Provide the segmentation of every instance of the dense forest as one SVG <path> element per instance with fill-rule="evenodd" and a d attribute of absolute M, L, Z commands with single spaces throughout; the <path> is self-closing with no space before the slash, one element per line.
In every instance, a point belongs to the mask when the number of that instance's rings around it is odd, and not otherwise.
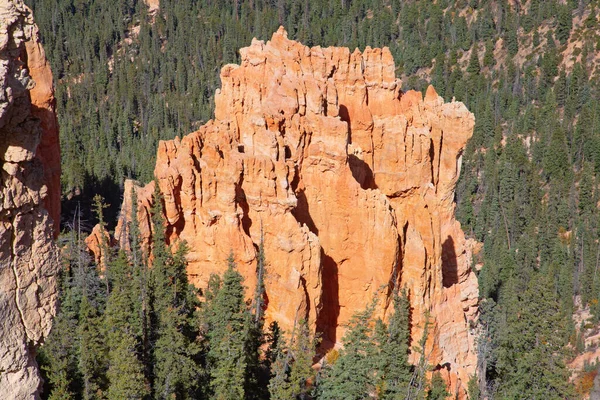
<path fill-rule="evenodd" d="M 577 398 L 589 391 L 597 371 L 593 364 L 571 381 L 567 363 L 590 346 L 585 339 L 598 331 L 600 320 L 600 223 L 598 182 L 600 177 L 599 2 L 595 0 L 540 1 L 474 0 L 449 1 L 347 0 L 314 0 L 160 1 L 160 8 L 149 13 L 144 2 L 132 0 L 30 0 L 56 80 L 63 163 L 64 209 L 91 208 L 91 193 L 101 192 L 110 204 L 119 205 L 123 179 L 128 176 L 146 182 L 152 179 L 157 141 L 185 134 L 211 118 L 212 103 L 222 64 L 238 61 L 237 49 L 249 45 L 252 37 L 268 39 L 281 23 L 292 38 L 309 45 L 389 46 L 406 89 L 424 90 L 430 82 L 446 100 L 462 100 L 476 116 L 475 132 L 464 154 L 462 175 L 456 193 L 457 213 L 466 233 L 484 244 L 476 262 L 480 266 L 479 366 L 470 391 L 472 398 Z M 246 307 L 236 291 L 243 285 L 233 265 L 222 278 L 217 276 L 199 308 L 182 273 L 183 254 L 165 251 L 153 257 L 166 267 L 147 270 L 141 260 L 116 254 L 108 263 L 106 276 L 92 268 L 81 253 L 78 224 L 70 223 L 63 281 L 62 306 L 52 338 L 44 348 L 42 363 L 47 366 L 52 398 L 128 398 L 120 395 L 135 385 L 139 398 L 183 398 L 221 393 L 220 387 L 238 391 L 222 398 L 266 398 L 254 388 L 269 387 L 272 398 L 407 398 L 393 387 L 420 388 L 409 395 L 443 398 L 445 391 L 419 377 L 428 366 L 390 365 L 383 344 L 399 346 L 393 354 L 407 353 L 403 322 L 373 323 L 374 331 L 368 331 L 369 308 L 357 313 L 343 350 L 315 377 L 308 369 L 315 343 L 301 343 L 307 334 L 292 335 L 291 343 L 280 344 L 276 330 L 262 328 L 258 308 Z M 231 317 L 226 324 L 238 324 L 245 337 L 236 337 L 213 315 L 224 306 Z M 576 325 L 573 316 L 588 311 L 590 316 Z M 114 224 L 114 209 L 107 209 L 106 221 Z M 401 292 L 395 314 L 402 319 Z M 224 344 L 239 353 L 221 354 Z M 98 352 L 80 352 L 80 348 L 98 348 Z M 124 284 L 119 275 L 136 277 Z M 169 318 L 162 310 L 179 310 Z M 293 391 L 277 394 L 277 386 Z M 75 222 L 74 214 L 66 213 L 66 220 Z M 381 383 L 395 374 L 394 383 Z"/>
<path fill-rule="evenodd" d="M 151 254 L 145 254 L 140 247 L 139 233 L 135 220 L 130 227 L 129 252 L 110 250 L 107 242 L 102 244 L 105 254 L 98 269 L 90 260 L 77 228 L 65 236 L 61 282 L 61 307 L 51 334 L 38 356 L 46 377 L 45 393 L 51 400 L 82 399 L 277 399 L 362 399 L 374 394 L 381 399 L 444 399 L 448 394 L 439 372 L 428 379 L 432 366 L 427 365 L 424 348 L 427 332 L 413 350 L 421 355 L 417 366 L 409 365 L 409 303 L 405 293 L 395 292 L 393 302 L 393 312 L 387 322 L 373 318 L 374 303 L 356 313 L 343 340 L 344 349 L 328 353 L 318 373 L 312 367 L 320 338 L 312 335 L 306 321 L 297 321 L 288 336 L 273 321 L 267 328 L 264 321 L 263 282 L 265 260 L 261 242 L 259 249 L 258 283 L 251 303 L 246 302 L 242 275 L 237 271 L 232 252 L 222 276 L 212 275 L 200 303 L 198 290 L 188 283 L 185 258 L 185 243 L 173 250 L 165 244 L 161 206 L 158 201 L 152 212 L 152 221 L 156 234 Z M 95 208 L 103 225 L 103 203 L 96 197 Z"/>

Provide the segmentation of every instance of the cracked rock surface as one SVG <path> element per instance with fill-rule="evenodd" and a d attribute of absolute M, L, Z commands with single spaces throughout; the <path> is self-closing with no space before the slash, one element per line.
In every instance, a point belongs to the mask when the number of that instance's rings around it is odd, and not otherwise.
<path fill-rule="evenodd" d="M 362 52 L 341 48 L 308 47 L 289 39 L 282 27 L 267 43 L 255 39 L 249 47 L 240 50 L 241 64 L 224 66 L 221 71 L 222 87 L 215 94 L 215 118 L 190 135 L 159 143 L 155 175 L 163 199 L 167 234 L 172 243 L 183 240 L 189 244 L 188 274 L 192 283 L 204 289 L 211 273 L 223 273 L 231 249 L 251 295 L 256 283 L 256 259 L 259 240 L 263 236 L 266 261 L 266 319 L 279 321 L 282 328 L 290 332 L 296 320 L 307 319 L 312 329 L 322 334 L 322 352 L 340 345 L 347 321 L 375 297 L 379 299 L 377 316 L 387 315 L 394 287 L 407 288 L 412 308 L 411 333 L 414 344 L 421 338 L 427 313 L 432 317 L 426 349 L 429 361 L 445 377 L 453 394 L 465 399 L 467 382 L 476 365 L 475 343 L 468 323 L 477 317 L 478 290 L 477 279 L 471 268 L 471 256 L 475 243 L 466 239 L 455 216 L 454 189 L 460 172 L 462 150 L 473 132 L 474 117 L 461 102 L 444 103 L 431 86 L 424 97 L 420 92 L 402 91 L 390 50 L 367 48 Z M 136 211 L 147 247 L 151 241 L 150 209 L 154 183 L 142 188 L 130 181 L 125 184 L 124 204 L 115 239 L 126 239 L 127 222 Z M 131 204 L 131 190 L 137 190 L 137 205 Z"/>
<path fill-rule="evenodd" d="M 41 379 L 35 359 L 36 349 L 49 332 L 55 311 L 57 296 L 58 253 L 54 243 L 55 228 L 53 221 L 59 218 L 59 191 L 60 167 L 57 127 L 52 86 L 52 75 L 38 39 L 38 31 L 30 11 L 21 0 L 0 0 L 0 161 L 2 165 L 0 173 L 0 394 L 3 399 L 38 399 Z"/>

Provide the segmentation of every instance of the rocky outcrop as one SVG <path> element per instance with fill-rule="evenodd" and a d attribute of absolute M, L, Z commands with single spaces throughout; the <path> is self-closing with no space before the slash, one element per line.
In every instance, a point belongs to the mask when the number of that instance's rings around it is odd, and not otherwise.
<path fill-rule="evenodd" d="M 57 295 L 57 276 L 59 263 L 53 237 L 58 230 L 58 219 L 60 211 L 60 165 L 57 128 L 52 85 L 52 76 L 37 36 L 37 30 L 30 11 L 21 0 L 0 0 L 0 158 L 2 169 L 0 179 L 0 321 L 0 392 L 5 399 L 37 399 L 41 380 L 35 358 L 36 349 L 48 333 L 55 310 Z"/>
<path fill-rule="evenodd" d="M 475 274 L 471 271 L 471 247 L 454 216 L 454 188 L 460 172 L 462 151 L 473 130 L 474 118 L 462 103 L 444 103 L 431 86 L 424 99 L 420 92 L 402 92 L 391 54 L 387 48 L 351 52 L 346 48 L 310 48 L 289 39 L 282 28 L 266 43 L 254 39 L 250 47 L 241 49 L 241 65 L 226 65 L 221 72 L 222 88 L 215 94 L 215 118 L 194 133 L 159 144 L 155 174 L 163 200 L 167 233 L 171 241 L 185 240 L 189 244 L 188 271 L 191 281 L 201 288 L 205 287 L 211 273 L 221 273 L 226 267 L 226 258 L 232 249 L 250 293 L 255 285 L 257 246 L 263 231 L 266 257 L 266 288 L 267 318 L 278 320 L 288 331 L 298 319 L 307 319 L 313 328 L 323 334 L 325 349 L 340 343 L 347 320 L 375 297 L 379 298 L 378 314 L 386 315 L 394 288 L 406 286 L 411 300 L 413 341 L 421 337 L 427 314 L 432 322 L 427 347 L 430 362 L 446 376 L 452 391 L 463 397 L 469 375 L 475 372 L 476 357 L 469 322 L 476 317 L 478 290 Z M 135 190 L 138 203 L 135 208 L 148 244 L 151 239 L 149 216 L 153 187 L 136 188 L 128 181 L 122 216 L 115 235 L 124 239 L 133 206 L 129 192 Z"/>

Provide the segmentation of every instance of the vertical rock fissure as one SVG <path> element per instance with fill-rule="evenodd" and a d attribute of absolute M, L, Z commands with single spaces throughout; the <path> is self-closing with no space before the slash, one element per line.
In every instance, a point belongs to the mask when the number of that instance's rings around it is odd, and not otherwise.
<path fill-rule="evenodd" d="M 11 256 L 10 261 L 11 267 L 15 281 L 15 296 L 14 296 L 16 308 L 17 308 L 22 326 L 26 337 L 29 338 L 27 326 L 26 327 L 24 313 L 20 305 L 20 288 L 21 290 L 19 275 L 17 270 L 16 243 L 17 240 L 15 232 L 15 226 L 16 216 L 14 216 L 11 221 L 11 238 L 10 236 L 11 244 Z"/>
<path fill-rule="evenodd" d="M 438 148 L 437 155 L 435 152 L 434 154 L 436 158 L 435 162 L 437 163 L 436 173 L 434 177 L 432 177 L 434 180 L 434 184 L 436 195 L 438 191 L 439 178 L 441 163 L 441 159 L 442 149 L 444 145 L 444 133 L 442 130 L 440 133 L 439 146 L 439 150 Z"/>

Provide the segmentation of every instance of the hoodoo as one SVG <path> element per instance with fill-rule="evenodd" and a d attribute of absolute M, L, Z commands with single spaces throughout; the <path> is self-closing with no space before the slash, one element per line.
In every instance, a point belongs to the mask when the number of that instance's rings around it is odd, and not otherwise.
<path fill-rule="evenodd" d="M 255 284 L 257 250 L 262 234 L 265 246 L 267 319 L 278 321 L 289 331 L 296 320 L 307 319 L 314 330 L 322 333 L 324 349 L 340 344 L 345 324 L 355 311 L 363 309 L 374 297 L 378 299 L 378 315 L 385 315 L 395 288 L 407 289 L 411 305 L 411 336 L 416 345 L 428 318 L 431 324 L 426 349 L 430 363 L 445 376 L 453 392 L 464 398 L 467 382 L 477 363 L 471 322 L 477 315 L 478 285 L 470 264 L 473 244 L 464 235 L 454 216 L 454 192 L 461 166 L 461 152 L 473 132 L 474 117 L 461 102 L 445 103 L 430 86 L 424 98 L 420 92 L 401 90 L 401 81 L 396 78 L 393 57 L 387 48 L 351 52 L 348 48 L 310 48 L 289 39 L 282 27 L 267 43 L 254 39 L 250 47 L 240 49 L 241 65 L 226 65 L 221 72 L 222 88 L 215 94 L 215 119 L 185 137 L 159 143 L 155 176 L 162 196 L 168 237 L 172 243 L 183 240 L 189 244 L 188 271 L 191 282 L 204 289 L 211 274 L 225 271 L 227 255 L 232 251 L 250 292 Z M 127 181 L 125 199 L 115 237 L 126 238 L 127 221 L 135 208 L 146 243 L 152 241 L 149 217 L 154 182 L 143 188 Z M 137 204 L 131 204 L 131 190 L 136 189 Z"/>
<path fill-rule="evenodd" d="M 0 156 L 2 167 L 0 182 L 0 322 L 0 394 L 3 399 L 24 399 L 37 398 L 41 379 L 35 359 L 36 348 L 49 332 L 57 300 L 57 276 L 59 265 L 58 256 L 53 239 L 58 230 L 60 207 L 60 158 L 57 121 L 54 109 L 54 98 L 51 72 L 38 38 L 38 29 L 29 10 L 21 0 L 0 0 Z"/>

